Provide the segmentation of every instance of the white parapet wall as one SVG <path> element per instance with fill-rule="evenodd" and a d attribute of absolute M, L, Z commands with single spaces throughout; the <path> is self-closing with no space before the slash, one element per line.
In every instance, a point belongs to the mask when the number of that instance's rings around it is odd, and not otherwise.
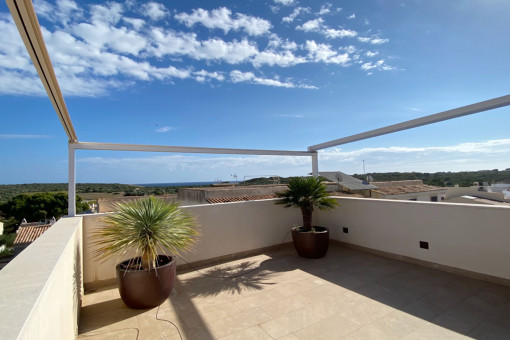
<path fill-rule="evenodd" d="M 301 214 L 299 210 L 293 209 L 286 209 L 281 206 L 276 206 L 273 200 L 240 202 L 220 204 L 211 204 L 182 207 L 197 217 L 201 234 L 193 252 L 184 253 L 183 257 L 190 262 L 198 262 L 225 256 L 249 251 L 280 244 L 287 234 L 285 242 L 291 242 L 291 237 L 288 233 L 292 226 L 301 224 Z M 104 261 L 93 260 L 96 248 L 91 237 L 93 231 L 103 226 L 102 214 L 84 216 L 84 284 L 94 284 L 102 281 L 107 282 L 115 278 L 115 266 L 121 259 L 115 258 Z M 184 264 L 180 260 L 177 264 Z"/>
<path fill-rule="evenodd" d="M 82 217 L 73 217 L 61 219 L 22 252 L 0 271 L 0 314 L 2 318 L 0 325 L 0 339 L 60 339 L 64 340 L 73 339 L 77 336 L 79 312 L 83 290 L 82 277 Z"/>
<path fill-rule="evenodd" d="M 383 200 L 375 199 L 338 198 L 339 207 L 333 211 L 320 213 L 320 224 L 330 227 L 332 238 L 342 242 L 440 265 L 509 280 L 510 276 L 510 267 L 508 263 L 510 256 L 510 248 L 508 244 L 510 237 L 510 207 L 501 207 L 461 204 Z M 420 248 L 420 241 L 427 242 L 430 249 Z M 343 233 L 343 228 L 348 228 L 348 233 Z"/>

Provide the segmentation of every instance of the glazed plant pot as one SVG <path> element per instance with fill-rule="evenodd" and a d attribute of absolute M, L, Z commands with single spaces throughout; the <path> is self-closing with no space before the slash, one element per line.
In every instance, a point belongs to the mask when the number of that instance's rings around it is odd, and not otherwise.
<path fill-rule="evenodd" d="M 176 275 L 176 258 L 164 255 L 159 255 L 157 259 L 157 268 L 148 270 L 138 269 L 130 269 L 129 263 L 140 264 L 140 258 L 123 261 L 116 266 L 117 279 L 121 298 L 128 307 L 139 309 L 146 309 L 158 306 L 168 298 L 173 288 Z"/>
<path fill-rule="evenodd" d="M 292 229 L 292 233 L 293 243 L 296 250 L 299 256 L 306 258 L 314 259 L 321 258 L 325 256 L 328 250 L 329 244 L 329 231 L 326 227 L 314 226 L 314 232 L 308 231 L 301 231 L 302 227 L 297 227 Z"/>

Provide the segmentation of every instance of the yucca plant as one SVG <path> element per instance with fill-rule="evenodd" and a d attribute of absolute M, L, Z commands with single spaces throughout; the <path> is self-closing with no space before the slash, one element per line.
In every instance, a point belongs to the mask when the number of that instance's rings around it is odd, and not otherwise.
<path fill-rule="evenodd" d="M 198 234 L 196 220 L 187 212 L 180 209 L 178 203 L 168 203 L 158 198 L 151 196 L 142 199 L 116 204 L 116 213 L 108 215 L 103 219 L 107 226 L 99 230 L 94 234 L 95 242 L 99 247 L 96 253 L 96 258 L 103 259 L 116 255 L 120 258 L 127 254 L 135 254 L 141 258 L 140 263 L 141 269 L 152 269 L 157 267 L 158 254 L 173 254 L 177 255 L 183 250 L 189 250 L 194 243 Z"/>
<path fill-rule="evenodd" d="M 332 209 L 339 204 L 332 198 L 330 198 L 322 179 L 318 177 L 294 177 L 288 182 L 288 189 L 276 194 L 281 200 L 276 201 L 275 204 L 284 205 L 285 208 L 292 207 L 301 209 L 303 221 L 302 231 L 313 231 L 312 220 L 312 215 L 315 209 L 324 210 Z"/>

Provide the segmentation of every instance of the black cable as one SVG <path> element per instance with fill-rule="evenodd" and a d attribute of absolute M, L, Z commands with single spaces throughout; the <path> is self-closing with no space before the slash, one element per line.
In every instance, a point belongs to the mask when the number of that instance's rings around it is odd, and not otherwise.
<path fill-rule="evenodd" d="M 253 272 L 260 269 L 261 267 L 265 262 L 262 262 L 259 267 L 254 268 L 251 270 L 232 275 L 221 276 L 217 276 L 205 273 L 201 271 L 181 256 L 177 256 L 181 259 L 189 266 L 195 271 L 202 275 L 203 276 L 217 279 L 234 278 L 242 276 Z M 275 256 L 282 246 L 284 244 L 285 240 L 291 231 L 292 230 L 289 230 L 284 237 L 281 242 L 276 249 L 270 256 L 271 258 Z"/>
<path fill-rule="evenodd" d="M 171 321 L 169 320 L 158 318 L 158 315 L 161 305 L 157 307 L 159 308 L 158 309 L 156 315 L 156 319 L 160 321 L 164 321 L 169 323 L 174 326 L 178 333 L 181 340 L 183 340 L 181 333 L 177 325 Z"/>

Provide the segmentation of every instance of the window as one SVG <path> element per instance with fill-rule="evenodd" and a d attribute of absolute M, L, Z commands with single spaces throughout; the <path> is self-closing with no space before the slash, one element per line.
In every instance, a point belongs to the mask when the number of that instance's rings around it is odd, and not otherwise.
<path fill-rule="evenodd" d="M 438 200 L 438 196 L 431 196 L 431 201 L 433 202 L 437 202 Z"/>

